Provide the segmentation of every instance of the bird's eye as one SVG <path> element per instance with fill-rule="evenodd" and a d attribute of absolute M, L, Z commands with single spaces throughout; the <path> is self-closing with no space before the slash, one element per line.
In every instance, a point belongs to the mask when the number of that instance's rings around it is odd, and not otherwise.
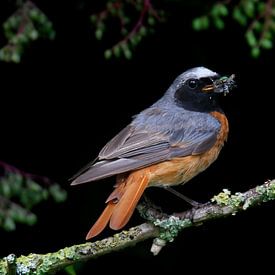
<path fill-rule="evenodd" d="M 198 80 L 196 79 L 190 79 L 189 81 L 188 79 L 187 85 L 188 83 L 188 87 L 191 89 L 194 89 L 198 87 Z"/>

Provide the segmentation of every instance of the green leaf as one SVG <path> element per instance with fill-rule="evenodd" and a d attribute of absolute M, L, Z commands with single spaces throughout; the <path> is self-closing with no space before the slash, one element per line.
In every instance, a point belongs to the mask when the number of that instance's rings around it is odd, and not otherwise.
<path fill-rule="evenodd" d="M 132 53 L 130 49 L 128 48 L 123 50 L 124 55 L 126 58 L 127 59 L 131 59 L 132 57 Z"/>
<path fill-rule="evenodd" d="M 127 50 L 129 47 L 127 43 L 126 42 L 122 42 L 121 44 L 120 42 L 120 45 L 123 50 Z"/>
<path fill-rule="evenodd" d="M 147 30 L 146 27 L 142 26 L 139 31 L 140 35 L 145 36 L 147 34 Z"/>
<path fill-rule="evenodd" d="M 17 29 L 22 19 L 21 16 L 16 16 L 14 15 L 12 16 L 6 21 L 9 22 L 10 28 Z"/>
<path fill-rule="evenodd" d="M 49 191 L 50 194 L 56 202 L 62 202 L 66 200 L 67 196 L 67 192 L 65 190 L 61 189 L 61 187 L 57 184 L 55 184 L 50 186 Z"/>
<path fill-rule="evenodd" d="M 12 196 L 16 196 L 20 195 L 21 191 L 23 187 L 23 178 L 20 174 L 16 173 L 17 174 L 9 174 L 7 178 L 12 182 L 11 186 L 11 190 Z"/>
<path fill-rule="evenodd" d="M 12 218 L 8 217 L 6 217 L 3 223 L 3 228 L 8 231 L 12 231 L 15 230 L 16 226 L 14 220 L 13 222 Z"/>
<path fill-rule="evenodd" d="M 147 22 L 148 20 L 148 24 L 151 26 L 154 26 L 156 22 L 155 18 L 153 16 L 149 16 Z"/>
<path fill-rule="evenodd" d="M 71 265 L 66 267 L 65 267 L 64 271 L 65 269 L 65 272 L 69 275 L 77 275 L 77 274 L 73 265 Z"/>
<path fill-rule="evenodd" d="M 37 221 L 37 216 L 34 214 L 33 213 L 29 213 L 26 217 L 25 221 L 24 221 L 27 225 L 31 226 L 35 224 Z"/>
<path fill-rule="evenodd" d="M 20 201 L 26 208 L 30 209 L 35 205 L 46 199 L 45 192 L 47 193 L 47 190 L 43 190 L 43 188 L 38 184 L 32 180 L 28 179 L 26 179 L 26 185 L 25 189 L 23 189 L 20 195 Z"/>
<path fill-rule="evenodd" d="M 103 30 L 101 28 L 97 28 L 95 32 L 95 36 L 97 40 L 101 40 L 103 35 Z"/>
<path fill-rule="evenodd" d="M 192 22 L 192 26 L 194 30 L 198 31 L 202 30 L 201 18 L 195 18 Z"/>
<path fill-rule="evenodd" d="M 113 51 L 115 57 L 119 58 L 121 54 L 121 48 L 118 44 L 117 46 L 114 46 Z"/>
<path fill-rule="evenodd" d="M 249 1 L 243 1 L 243 8 L 246 15 L 251 18 L 254 16 L 255 12 L 255 2 L 251 0 L 247 0 Z"/>
<path fill-rule="evenodd" d="M 246 17 L 242 12 L 239 7 L 235 7 L 233 11 L 233 17 L 240 25 L 245 26 L 247 23 L 247 19 Z"/>
<path fill-rule="evenodd" d="M 270 31 L 265 31 L 264 35 L 263 33 L 263 38 L 265 39 L 272 40 L 273 39 L 273 35 L 271 31 L 269 30 Z"/>
<path fill-rule="evenodd" d="M 41 190 L 42 192 L 42 187 L 37 183 L 34 181 L 30 179 L 28 179 L 27 178 L 26 183 L 28 190 L 29 191 L 35 192 L 40 194 Z"/>
<path fill-rule="evenodd" d="M 266 8 L 266 2 L 258 2 L 257 9 L 258 13 L 260 13 L 260 14 L 264 12 Z"/>
<path fill-rule="evenodd" d="M 259 21 L 255 21 L 253 27 L 253 29 L 259 32 L 262 30 L 263 24 Z"/>
<path fill-rule="evenodd" d="M 26 30 L 25 32 L 21 33 L 17 35 L 16 34 L 17 42 L 17 43 L 21 45 L 29 43 L 30 40 L 28 34 L 26 34 Z"/>
<path fill-rule="evenodd" d="M 28 35 L 32 40 L 36 40 L 39 36 L 39 34 L 37 30 L 34 29 L 32 30 L 28 33 Z"/>
<path fill-rule="evenodd" d="M 11 27 L 11 26 L 9 21 L 5 21 L 7 22 L 4 22 L 3 26 L 4 32 L 10 31 Z"/>
<path fill-rule="evenodd" d="M 40 12 L 38 9 L 34 8 L 30 10 L 29 15 L 32 20 L 37 21 L 39 20 Z"/>
<path fill-rule="evenodd" d="M 249 46 L 253 47 L 257 45 L 257 40 L 255 36 L 253 31 L 247 31 L 245 35 L 247 42 Z"/>
<path fill-rule="evenodd" d="M 10 198 L 12 192 L 11 191 L 11 185 L 8 179 L 6 178 L 2 179 L 1 178 L 0 189 L 0 195 L 1 193 L 4 197 L 9 198 Z"/>
<path fill-rule="evenodd" d="M 223 16 L 227 16 L 228 14 L 228 10 L 226 6 L 224 4 L 218 3 L 219 4 L 215 4 L 212 8 L 211 12 L 212 16 L 216 17 Z"/>
<path fill-rule="evenodd" d="M 224 28 L 224 21 L 219 17 L 215 17 L 217 18 L 213 18 L 213 22 L 216 28 L 220 30 Z"/>
<path fill-rule="evenodd" d="M 195 18 L 192 22 L 192 26 L 194 30 L 198 31 L 207 29 L 209 26 L 209 18 L 206 16 L 201 16 L 203 17 Z"/>
<path fill-rule="evenodd" d="M 97 16 L 96 15 L 92 15 L 91 14 L 90 19 L 92 23 L 96 23 L 97 21 Z"/>
<path fill-rule="evenodd" d="M 260 54 L 260 49 L 257 47 L 253 47 L 251 50 L 251 54 L 253 58 L 258 58 Z"/>
<path fill-rule="evenodd" d="M 134 35 L 130 38 L 130 42 L 132 46 L 136 46 L 137 45 L 139 41 L 137 40 L 136 35 Z"/>
<path fill-rule="evenodd" d="M 207 29 L 209 26 L 209 18 L 207 16 L 203 16 L 202 18 L 201 16 L 201 23 L 202 29 Z"/>
<path fill-rule="evenodd" d="M 267 49 L 271 49 L 273 46 L 273 44 L 271 40 L 267 39 L 262 39 L 260 42 L 260 46 L 261 44 L 262 48 Z"/>
<path fill-rule="evenodd" d="M 43 13 L 39 12 L 38 21 L 39 23 L 43 25 L 44 24 L 45 24 L 48 20 L 47 16 Z"/>
<path fill-rule="evenodd" d="M 108 50 L 105 50 L 104 55 L 105 59 L 110 59 L 112 56 L 112 51 L 110 49 L 106 49 Z"/>
<path fill-rule="evenodd" d="M 227 16 L 228 14 L 228 7 L 227 9 L 226 5 L 220 3 L 219 5 L 218 3 L 219 15 L 222 16 Z"/>

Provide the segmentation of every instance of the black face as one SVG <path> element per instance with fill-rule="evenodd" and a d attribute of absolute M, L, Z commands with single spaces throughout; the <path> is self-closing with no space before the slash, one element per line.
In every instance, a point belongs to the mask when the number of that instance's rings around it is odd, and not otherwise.
<path fill-rule="evenodd" d="M 205 86 L 213 84 L 214 80 L 218 79 L 218 74 L 217 76 L 209 78 L 210 77 L 197 79 L 195 78 L 191 78 L 184 82 L 184 84 L 178 88 L 178 89 L 175 93 L 175 98 L 177 105 L 181 106 L 188 110 L 195 111 L 204 112 L 208 112 L 213 111 L 219 109 L 216 100 L 216 95 L 214 92 L 208 93 L 201 91 Z"/>

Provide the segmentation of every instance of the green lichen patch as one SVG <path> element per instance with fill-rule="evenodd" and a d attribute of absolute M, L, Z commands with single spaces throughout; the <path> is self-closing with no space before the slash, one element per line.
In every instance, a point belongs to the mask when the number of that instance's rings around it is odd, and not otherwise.
<path fill-rule="evenodd" d="M 243 206 L 244 211 L 245 210 L 250 207 L 254 205 L 256 205 L 262 202 L 266 202 L 275 199 L 275 180 L 271 180 L 273 181 L 267 181 L 264 185 L 258 186 L 255 189 L 253 196 L 249 197 L 245 202 Z"/>
<path fill-rule="evenodd" d="M 232 195 L 230 190 L 226 189 L 223 189 L 223 192 L 220 193 L 212 198 L 211 201 L 216 203 L 221 206 L 229 206 L 235 209 L 237 209 L 240 205 L 244 203 L 245 199 L 243 194 L 239 192 L 236 193 Z"/>
<path fill-rule="evenodd" d="M 41 257 L 41 255 L 35 254 L 31 254 L 27 256 L 21 256 L 21 257 L 17 259 L 17 266 L 16 270 L 18 275 L 23 275 L 34 274 L 39 275 L 42 273 L 37 272 L 37 266 L 43 261 Z"/>
<path fill-rule="evenodd" d="M 275 199 L 275 180 L 271 181 L 266 183 L 268 184 L 256 187 L 256 192 L 262 195 L 262 199 L 264 202 Z"/>
<path fill-rule="evenodd" d="M 172 242 L 174 239 L 182 229 L 188 227 L 192 225 L 192 223 L 190 219 L 186 219 L 182 220 L 177 217 L 173 216 L 171 216 L 167 219 L 160 220 L 158 219 L 154 221 L 154 225 L 160 227 L 160 234 L 159 238 L 166 241 Z"/>
<path fill-rule="evenodd" d="M 7 272 L 7 262 L 5 258 L 1 259 L 0 260 L 0 274 L 6 274 Z"/>
<path fill-rule="evenodd" d="M 217 204 L 222 206 L 223 205 L 228 205 L 229 199 L 230 199 L 231 191 L 227 189 L 223 189 L 223 192 L 221 192 L 217 195 L 214 196 L 211 200 L 212 202 L 216 202 Z"/>

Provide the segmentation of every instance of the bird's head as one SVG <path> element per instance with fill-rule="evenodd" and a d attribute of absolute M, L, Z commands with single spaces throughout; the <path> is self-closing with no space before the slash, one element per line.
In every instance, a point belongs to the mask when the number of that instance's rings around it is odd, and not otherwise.
<path fill-rule="evenodd" d="M 206 112 L 214 110 L 217 106 L 216 96 L 219 94 L 226 94 L 235 86 L 234 81 L 234 74 L 229 77 L 222 77 L 218 74 L 204 67 L 197 67 L 186 71 L 178 76 L 170 88 L 169 94 L 172 95 L 173 99 L 177 105 L 182 107 L 188 110 Z"/>

